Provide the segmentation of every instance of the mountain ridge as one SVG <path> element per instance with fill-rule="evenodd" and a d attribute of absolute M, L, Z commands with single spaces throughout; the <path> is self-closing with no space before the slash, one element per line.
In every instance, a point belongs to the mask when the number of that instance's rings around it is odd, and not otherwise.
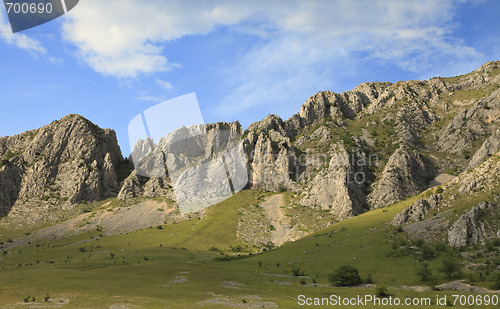
<path fill-rule="evenodd" d="M 232 134 L 241 136 L 249 175 L 248 188 L 278 192 L 286 190 L 292 192 L 291 204 L 301 207 L 307 207 L 327 218 L 323 226 L 415 195 L 431 187 L 431 181 L 440 175 L 460 174 L 468 167 L 475 167 L 498 151 L 498 123 L 500 119 L 500 74 L 499 62 L 487 62 L 475 71 L 458 77 L 446 78 L 437 77 L 426 81 L 374 82 L 364 83 L 351 90 L 339 94 L 329 91 L 318 92 L 303 103 L 299 112 L 284 121 L 278 116 L 272 115 L 252 124 L 245 131 L 238 122 L 205 125 L 212 144 L 218 140 L 217 129 L 225 128 Z M 52 210 L 78 208 L 78 205 L 116 197 L 120 200 L 163 197 L 173 200 L 172 184 L 168 177 L 143 177 L 131 168 L 132 155 L 128 161 L 123 158 L 113 130 L 99 128 L 79 115 L 69 115 L 46 126 L 11 137 L 0 137 L 0 216 L 33 222 L 50 219 Z M 143 151 L 151 151 L 148 145 Z"/>

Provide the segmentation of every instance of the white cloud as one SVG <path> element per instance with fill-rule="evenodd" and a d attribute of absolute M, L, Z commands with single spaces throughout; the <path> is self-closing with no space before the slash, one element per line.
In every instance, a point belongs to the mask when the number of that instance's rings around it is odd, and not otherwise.
<path fill-rule="evenodd" d="M 187 35 L 208 33 L 218 24 L 230 24 L 240 22 L 243 16 L 234 9 L 198 1 L 146 1 L 118 0 L 110 1 L 89 0 L 80 2 L 77 8 L 69 14 L 63 26 L 64 35 L 67 40 L 76 44 L 80 55 L 94 70 L 103 74 L 121 77 L 134 77 L 140 74 L 167 71 L 176 65 L 169 62 L 163 54 L 163 43 L 180 38 Z"/>
<path fill-rule="evenodd" d="M 326 0 L 308 1 L 297 0 L 249 1 L 222 0 L 218 1 L 148 1 L 116 0 L 112 1 L 86 0 L 70 13 L 63 26 L 65 38 L 77 46 L 79 55 L 95 70 L 103 74 L 124 78 L 170 70 L 175 65 L 168 60 L 168 42 L 192 35 L 208 34 L 219 26 L 224 26 L 259 38 L 259 42 L 253 46 L 235 63 L 219 68 L 218 76 L 226 76 L 226 82 L 232 90 L 220 104 L 219 112 L 233 114 L 256 105 L 283 102 L 309 89 L 321 87 L 330 88 L 335 82 L 337 72 L 342 73 L 369 59 L 375 59 L 423 75 L 439 66 L 443 68 L 471 61 L 479 56 L 479 52 L 453 37 L 455 10 L 459 2 L 451 0 L 435 0 L 403 1 L 399 0 L 369 1 Z M 162 85 L 166 90 L 170 88 L 170 83 Z"/>
<path fill-rule="evenodd" d="M 163 101 L 166 99 L 163 97 L 153 96 L 142 94 L 138 96 L 137 95 L 136 100 L 151 102 L 158 102 L 158 103 Z"/>
<path fill-rule="evenodd" d="M 159 79 L 156 79 L 156 83 L 161 87 L 166 90 L 170 90 L 174 88 L 172 84 L 171 83 L 167 81 L 163 81 Z"/>
<path fill-rule="evenodd" d="M 11 28 L 7 19 L 3 12 L 0 12 L 0 39 L 7 43 L 15 46 L 21 49 L 28 51 L 33 54 L 46 54 L 46 49 L 42 46 L 40 42 L 25 35 L 19 33 L 13 34 Z"/>

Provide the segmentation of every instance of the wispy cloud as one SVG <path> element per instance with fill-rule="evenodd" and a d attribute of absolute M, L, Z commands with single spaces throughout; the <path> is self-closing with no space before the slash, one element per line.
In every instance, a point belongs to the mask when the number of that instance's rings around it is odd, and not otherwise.
<path fill-rule="evenodd" d="M 149 95 L 142 93 L 144 94 L 137 95 L 135 99 L 140 101 L 155 102 L 159 103 L 165 100 L 165 98 L 160 96 L 155 96 Z"/>
<path fill-rule="evenodd" d="M 454 19 L 457 7 L 465 1 L 439 0 L 422 0 L 417 2 L 394 0 L 370 1 L 332 1 L 328 0 L 306 1 L 297 0 L 253 1 L 163 1 L 144 1 L 120 0 L 110 1 L 86 0 L 65 20 L 63 28 L 65 38 L 76 45 L 79 54 L 93 69 L 102 74 L 125 78 L 171 70 L 177 65 L 168 60 L 168 43 L 186 36 L 208 34 L 221 26 L 255 37 L 257 42 L 239 59 L 231 61 L 231 65 L 219 67 L 215 74 L 223 78 L 228 92 L 217 109 L 218 113 L 235 114 L 258 105 L 278 103 L 284 106 L 286 102 L 301 93 L 322 87 L 331 88 L 348 71 L 371 59 L 423 76 L 437 67 L 445 68 L 473 61 L 479 57 L 480 53 L 453 35 L 456 26 Z M 172 88 L 170 83 L 157 80 L 157 84 L 168 90 Z"/>
<path fill-rule="evenodd" d="M 174 88 L 172 84 L 170 82 L 161 80 L 160 79 L 156 79 L 156 83 L 161 87 L 166 90 L 172 90 Z"/>
<path fill-rule="evenodd" d="M 13 34 L 7 18 L 3 12 L 0 12 L 0 39 L 7 43 L 15 46 L 19 48 L 27 51 L 35 55 L 42 54 L 46 54 L 47 50 L 42 46 L 40 42 L 25 35 L 19 33 Z"/>

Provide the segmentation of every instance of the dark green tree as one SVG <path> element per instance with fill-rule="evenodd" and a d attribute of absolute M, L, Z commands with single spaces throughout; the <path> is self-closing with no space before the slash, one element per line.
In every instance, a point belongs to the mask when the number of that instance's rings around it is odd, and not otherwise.
<path fill-rule="evenodd" d="M 361 283 L 361 279 L 358 270 L 352 266 L 348 265 L 342 265 L 335 270 L 335 272 L 329 275 L 328 278 L 331 283 L 336 286 L 352 286 L 357 285 Z"/>

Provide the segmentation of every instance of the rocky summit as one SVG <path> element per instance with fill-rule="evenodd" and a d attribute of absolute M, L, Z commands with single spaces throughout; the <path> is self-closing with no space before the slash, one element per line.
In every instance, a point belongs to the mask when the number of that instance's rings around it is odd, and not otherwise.
<path fill-rule="evenodd" d="M 98 201 L 116 195 L 119 189 L 116 169 L 123 159 L 114 131 L 108 129 L 104 130 L 98 127 L 83 117 L 76 115 L 70 115 L 39 129 L 23 133 L 16 136 L 0 138 L 0 214 L 22 218 L 28 221 L 44 220 L 51 217 L 51 210 L 58 208 L 67 208 L 76 207 L 79 203 Z"/>
<path fill-rule="evenodd" d="M 455 207 L 465 195 L 479 195 L 474 208 L 461 209 L 459 215 L 447 219 L 450 227 L 445 237 L 453 247 L 479 243 L 498 234 L 494 227 L 480 223 L 485 214 L 498 212 L 496 197 L 500 194 L 498 170 L 500 139 L 500 62 L 488 62 L 471 73 L 451 78 L 436 77 L 425 81 L 371 82 L 362 84 L 350 91 L 339 93 L 324 91 L 316 93 L 303 104 L 299 112 L 286 121 L 274 115 L 252 124 L 245 131 L 238 122 L 209 124 L 202 128 L 183 128 L 166 136 L 156 145 L 150 140 L 138 141 L 129 159 L 123 159 L 114 131 L 100 128 L 79 115 L 69 115 L 42 128 L 9 137 L 0 137 L 0 216 L 13 220 L 33 222 L 53 219 L 53 212 L 62 209 L 74 209 L 86 204 L 111 198 L 125 201 L 162 197 L 175 201 L 171 180 L 162 166 L 156 175 L 144 175 L 135 157 L 154 156 L 158 149 L 164 150 L 169 165 L 180 169 L 196 161 L 187 157 L 171 155 L 170 141 L 190 130 L 204 130 L 208 137 L 205 141 L 197 141 L 198 152 L 191 157 L 208 159 L 207 149 L 219 149 L 227 138 L 242 140 L 249 180 L 245 188 L 279 192 L 290 191 L 291 206 L 308 211 L 302 214 L 316 217 L 320 223 L 311 230 L 414 196 L 434 187 L 434 194 L 420 199 L 393 219 L 392 224 L 405 227 L 411 235 L 422 235 L 422 225 L 428 224 L 427 232 L 437 237 L 443 233 L 431 233 L 437 223 L 427 218 L 431 213 Z M 254 242 L 246 227 L 245 237 Z M 286 223 L 290 230 L 296 229 L 292 223 Z M 131 167 L 134 162 L 138 170 Z"/>

